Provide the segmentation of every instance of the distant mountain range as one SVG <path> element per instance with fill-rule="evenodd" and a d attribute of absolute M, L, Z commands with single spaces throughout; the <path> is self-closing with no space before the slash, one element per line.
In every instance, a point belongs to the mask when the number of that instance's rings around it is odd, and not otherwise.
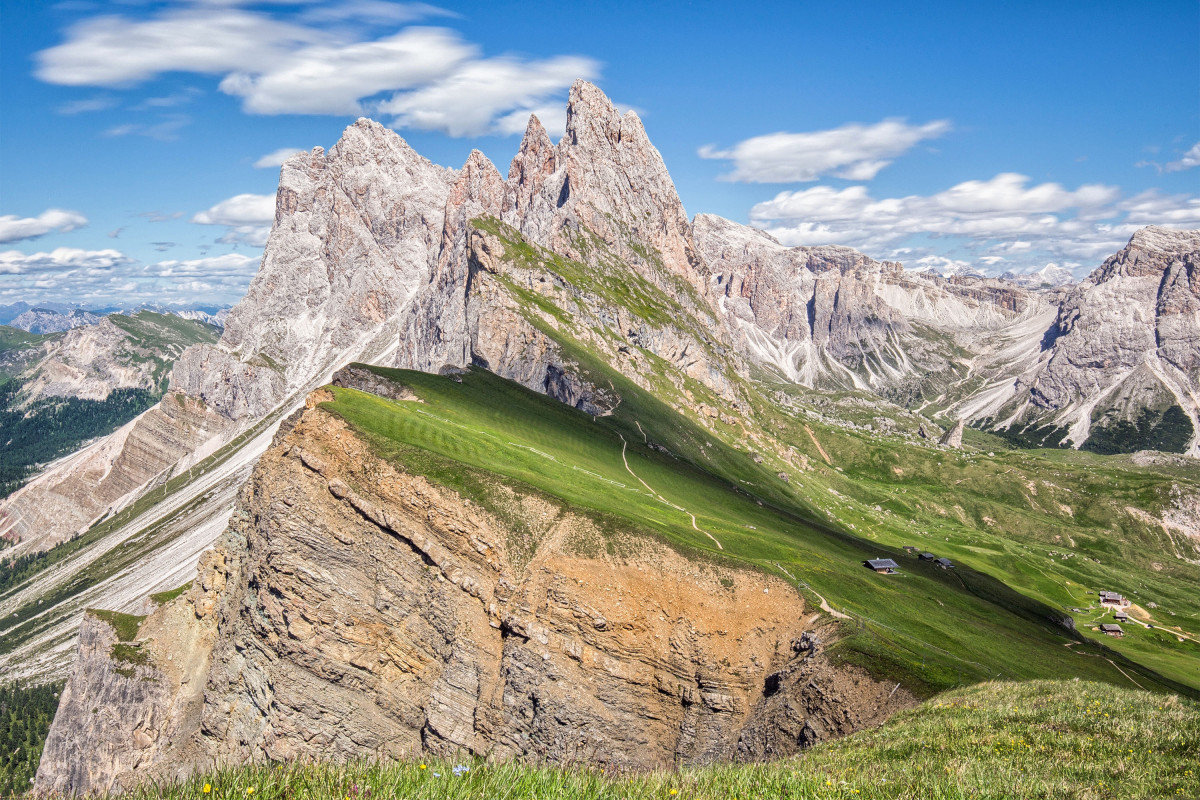
<path fill-rule="evenodd" d="M 83 308 L 60 303 L 43 303 L 35 306 L 22 302 L 0 306 L 0 325 L 6 325 L 36 334 L 61 332 L 77 327 L 96 324 L 105 316 L 113 313 L 132 314 L 145 310 L 163 314 L 172 314 L 185 318 L 221 326 L 230 308 L 208 305 L 186 306 L 168 306 L 146 303 L 130 307 L 113 306 L 96 308 Z"/>

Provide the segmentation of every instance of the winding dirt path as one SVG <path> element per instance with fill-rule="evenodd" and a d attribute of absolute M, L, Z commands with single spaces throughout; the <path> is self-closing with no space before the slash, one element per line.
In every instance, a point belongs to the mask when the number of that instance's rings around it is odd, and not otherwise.
<path fill-rule="evenodd" d="M 846 614 L 833 609 L 828 603 L 825 598 L 808 584 L 806 583 L 802 586 L 814 594 L 818 599 L 821 610 L 839 619 L 852 619 L 852 617 Z"/>
<path fill-rule="evenodd" d="M 651 487 L 634 472 L 629 465 L 626 455 L 627 443 L 622 434 L 618 433 L 623 443 L 622 450 L 622 457 L 626 470 L 657 499 L 664 504 L 681 511 L 689 516 L 691 520 L 692 526 L 695 530 L 705 535 L 717 545 L 718 549 L 723 550 L 723 545 L 710 533 L 698 527 L 696 520 L 695 515 L 683 508 L 669 501 Z"/>

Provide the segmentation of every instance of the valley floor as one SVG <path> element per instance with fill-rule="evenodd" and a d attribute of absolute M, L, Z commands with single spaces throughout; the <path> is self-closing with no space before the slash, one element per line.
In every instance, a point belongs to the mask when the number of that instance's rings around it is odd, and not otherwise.
<path fill-rule="evenodd" d="M 542 768 L 517 764 L 491 765 L 477 760 L 430 760 L 342 766 L 283 764 L 201 773 L 180 786 L 144 788 L 132 798 L 232 798 L 262 800 L 297 798 L 509 800 L 700 798 L 912 798 L 1045 798 L 1066 799 L 1200 797 L 1200 705 L 1184 699 L 1081 681 L 1035 681 L 1022 683 L 986 683 L 940 695 L 916 709 L 900 713 L 878 728 L 815 747 L 801 757 L 763 764 L 721 765 L 627 775 L 606 775 L 590 768 Z"/>

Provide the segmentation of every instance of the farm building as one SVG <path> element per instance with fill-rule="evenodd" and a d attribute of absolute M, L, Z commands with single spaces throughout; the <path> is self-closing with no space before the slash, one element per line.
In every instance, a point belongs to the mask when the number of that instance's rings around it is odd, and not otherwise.
<path fill-rule="evenodd" d="M 864 565 L 878 573 L 883 574 L 894 574 L 898 569 L 898 564 L 892 559 L 873 559 L 865 561 Z"/>
<path fill-rule="evenodd" d="M 904 546 L 903 548 L 907 554 L 912 554 L 917 551 L 917 547 L 913 546 Z"/>
<path fill-rule="evenodd" d="M 1118 610 L 1114 614 L 1114 619 L 1118 622 L 1127 622 L 1129 617 L 1125 611 Z"/>
<path fill-rule="evenodd" d="M 1123 631 L 1119 624 L 1108 623 L 1100 625 L 1100 631 L 1107 635 L 1119 638 L 1123 637 Z"/>
<path fill-rule="evenodd" d="M 1127 607 L 1132 604 L 1128 599 L 1118 593 L 1109 591 L 1099 591 L 1100 606 L 1105 607 L 1113 607 L 1122 608 Z"/>
<path fill-rule="evenodd" d="M 953 564 L 948 558 L 941 557 L 934 560 L 935 564 L 943 569 L 950 569 L 955 568 Z"/>
<path fill-rule="evenodd" d="M 923 552 L 918 555 L 920 560 L 925 561 L 931 561 L 935 559 L 935 555 L 929 552 Z"/>

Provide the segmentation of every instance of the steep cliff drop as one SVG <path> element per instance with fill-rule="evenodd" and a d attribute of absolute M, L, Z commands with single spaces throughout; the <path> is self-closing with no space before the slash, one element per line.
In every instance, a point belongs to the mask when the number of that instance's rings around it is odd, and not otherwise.
<path fill-rule="evenodd" d="M 458 494 L 380 458 L 342 419 L 318 407 L 329 393 L 320 389 L 286 425 L 258 464 L 219 547 L 204 557 L 194 585 L 147 617 L 125 643 L 102 617 L 90 617 L 36 778 L 38 792 L 83 793 L 126 789 L 144 778 L 178 778 L 200 765 L 270 759 L 322 759 L 466 752 L 486 756 L 644 768 L 727 759 L 779 756 L 874 723 L 915 702 L 908 692 L 826 659 L 824 645 L 837 638 L 835 623 L 808 610 L 792 584 L 749 569 L 690 559 L 652 539 L 622 541 L 618 555 L 586 545 L 598 539 L 594 521 L 533 495 L 512 491 L 508 514 L 539 534 L 532 548 L 514 538 L 513 525 Z"/>

